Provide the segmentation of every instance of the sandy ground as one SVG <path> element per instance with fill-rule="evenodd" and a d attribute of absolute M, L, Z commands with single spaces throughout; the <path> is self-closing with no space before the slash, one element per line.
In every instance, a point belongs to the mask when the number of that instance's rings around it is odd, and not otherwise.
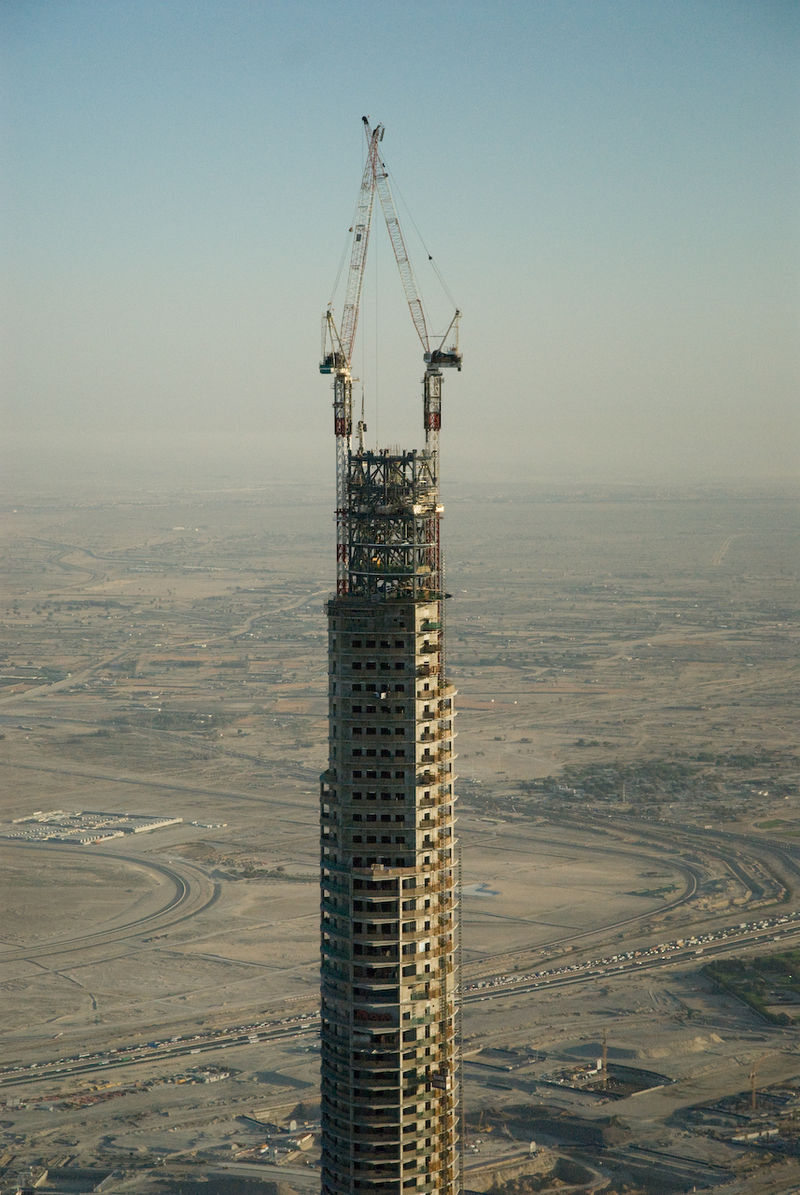
<path fill-rule="evenodd" d="M 325 763 L 325 596 L 329 579 L 330 527 L 313 503 L 254 491 L 245 497 L 193 494 L 58 503 L 18 499 L 2 513 L 2 567 L 7 579 L 0 715 L 0 823 L 44 809 L 101 809 L 182 817 L 180 826 L 91 847 L 31 846 L 0 838 L 2 1057 L 9 1064 L 48 1064 L 74 1055 L 312 1013 L 318 1000 L 317 777 Z M 464 979 L 520 974 L 757 917 L 785 882 L 784 909 L 796 908 L 796 878 L 788 862 L 676 840 L 687 824 L 791 842 L 800 831 L 792 695 L 798 679 L 795 606 L 798 565 L 786 549 L 792 510 L 783 495 L 544 495 L 532 490 L 477 501 L 464 491 L 448 507 L 451 673 L 459 688 Z M 464 1005 L 466 1109 L 546 1099 L 592 1118 L 609 1114 L 593 1097 L 534 1086 L 554 1061 L 592 1060 L 606 1035 L 610 1057 L 659 1071 L 674 1082 L 613 1105 L 639 1138 L 682 1144 L 674 1113 L 691 1103 L 747 1088 L 753 1065 L 765 1085 L 799 1074 L 796 1030 L 767 1027 L 739 1004 L 713 993 L 697 960 L 663 969 L 490 997 Z M 260 1139 L 240 1114 L 265 1106 L 284 1118 L 305 1101 L 312 1114 L 318 1081 L 313 1026 L 301 1025 L 294 1039 L 232 1045 L 212 1057 L 232 1070 L 220 1084 L 174 1083 L 213 1055 L 144 1062 L 98 1074 L 3 1085 L 2 1129 L 16 1164 L 62 1155 L 112 1162 L 126 1155 L 229 1157 Z M 574 768 L 655 760 L 689 761 L 709 775 L 686 793 L 674 786 L 647 797 L 657 819 L 609 833 L 581 821 L 585 812 L 634 820 L 640 811 L 620 792 L 613 801 L 523 794 L 519 784 Z M 469 1061 L 489 1046 L 536 1049 L 548 1057 L 499 1087 Z M 671 913 L 663 907 L 686 891 L 693 866 L 702 889 Z M 294 1176 L 295 1190 L 313 1189 L 313 1181 Z"/>

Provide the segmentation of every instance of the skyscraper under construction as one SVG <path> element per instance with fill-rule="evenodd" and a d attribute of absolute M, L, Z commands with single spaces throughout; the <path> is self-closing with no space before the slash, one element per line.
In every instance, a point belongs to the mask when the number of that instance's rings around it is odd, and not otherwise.
<path fill-rule="evenodd" d="M 458 996 L 458 861 L 454 813 L 454 691 L 446 681 L 443 570 L 440 542 L 439 457 L 442 369 L 462 365 L 456 342 L 458 312 L 438 346 L 432 346 L 379 151 L 383 129 L 364 120 L 368 148 L 353 236 L 346 298 L 339 326 L 328 308 L 321 372 L 333 375 L 334 422 L 337 450 L 337 591 L 327 605 L 329 632 L 329 765 L 321 781 L 321 991 L 322 1195 L 413 1193 L 457 1195 L 460 1191 Z M 362 423 L 353 444 L 351 361 L 374 197 L 377 190 L 426 363 L 423 391 L 424 448 L 407 451 L 365 448 Z"/>

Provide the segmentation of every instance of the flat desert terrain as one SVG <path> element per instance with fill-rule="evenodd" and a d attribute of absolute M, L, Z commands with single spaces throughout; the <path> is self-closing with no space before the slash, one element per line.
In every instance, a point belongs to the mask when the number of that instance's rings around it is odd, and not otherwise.
<path fill-rule="evenodd" d="M 799 1189 L 800 1037 L 787 990 L 762 990 L 773 1019 L 716 984 L 707 969 L 714 960 L 764 956 L 800 947 L 800 749 L 798 745 L 800 522 L 797 490 L 787 486 L 659 490 L 634 487 L 469 486 L 445 490 L 449 678 L 457 687 L 462 897 L 465 1191 L 589 1190 L 658 1192 L 722 1187 L 736 1193 Z M 335 568 L 329 487 L 264 487 L 7 494 L 0 509 L 2 655 L 0 659 L 0 1007 L 0 1192 L 42 1178 L 43 1190 L 317 1192 L 318 778 L 327 761 L 325 601 Z"/>

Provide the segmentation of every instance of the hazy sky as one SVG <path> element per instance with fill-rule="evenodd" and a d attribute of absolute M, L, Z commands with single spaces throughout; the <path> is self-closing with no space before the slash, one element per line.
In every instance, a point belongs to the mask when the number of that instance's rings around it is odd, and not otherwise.
<path fill-rule="evenodd" d="M 349 0 L 6 0 L 0 7 L 6 173 L 3 227 L 8 344 L 5 392 L 6 475 L 27 486 L 56 469 L 99 479 L 129 467 L 253 482 L 334 470 L 330 380 L 318 374 L 320 318 L 331 292 L 353 210 L 364 157 L 362 113 L 387 126 L 383 149 L 414 251 L 413 216 L 462 310 L 463 372 L 446 377 L 443 470 L 540 480 L 751 478 L 796 475 L 800 454 L 798 330 L 800 259 L 800 7 L 792 0 L 492 2 L 360 3 Z M 356 360 L 364 385 L 369 437 L 410 447 L 421 443 L 421 355 L 381 226 L 376 222 Z M 419 283 L 433 308 L 440 307 L 423 253 Z"/>

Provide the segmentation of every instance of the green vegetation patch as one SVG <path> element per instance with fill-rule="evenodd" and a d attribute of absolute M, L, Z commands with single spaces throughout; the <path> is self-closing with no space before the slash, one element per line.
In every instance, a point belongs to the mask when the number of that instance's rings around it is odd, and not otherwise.
<path fill-rule="evenodd" d="M 624 894 L 626 895 L 658 899 L 670 895 L 676 891 L 678 886 L 674 883 L 669 885 L 665 885 L 661 887 L 628 891 Z"/>
<path fill-rule="evenodd" d="M 773 818 L 771 819 L 754 823 L 755 828 L 761 830 L 780 830 L 784 835 L 791 836 L 796 836 L 800 835 L 800 827 L 797 822 L 788 820 L 781 818 Z"/>
<path fill-rule="evenodd" d="M 109 724 L 120 729 L 127 728 L 162 730 L 182 732 L 209 733 L 231 724 L 233 716 L 225 713 L 218 708 L 210 711 L 202 711 L 169 709 L 163 707 L 145 708 L 127 713 L 123 712 L 108 720 Z"/>
<path fill-rule="evenodd" d="M 800 1010 L 800 949 L 749 958 L 730 958 L 707 963 L 702 972 L 721 990 L 742 1001 L 769 1022 L 778 1025 L 787 1025 L 800 1020 L 800 1016 L 793 1016 L 783 1011 L 775 1011 L 774 1005 L 796 1006 Z"/>

